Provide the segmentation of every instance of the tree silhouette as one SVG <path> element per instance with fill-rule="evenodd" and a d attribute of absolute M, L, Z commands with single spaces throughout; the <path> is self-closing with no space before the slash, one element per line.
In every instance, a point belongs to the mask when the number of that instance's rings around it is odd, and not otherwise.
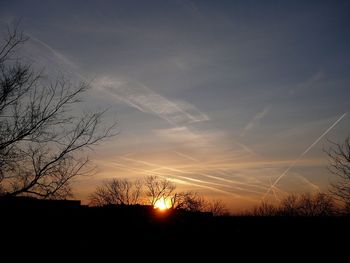
<path fill-rule="evenodd" d="M 90 195 L 90 204 L 94 206 L 102 206 L 112 204 L 132 205 L 139 203 L 142 191 L 142 183 L 139 179 L 133 182 L 129 180 L 125 179 L 112 179 L 111 181 L 107 181 L 101 186 L 96 189 L 94 193 Z"/>
<path fill-rule="evenodd" d="M 298 196 L 293 194 L 289 195 L 281 200 L 280 204 L 279 213 L 284 215 L 287 216 L 298 216 L 299 214 L 299 203 Z"/>
<path fill-rule="evenodd" d="M 220 216 L 229 215 L 229 213 L 226 208 L 225 204 L 220 200 L 214 200 L 211 202 L 209 202 L 207 206 L 208 206 L 207 210 L 215 216 Z"/>
<path fill-rule="evenodd" d="M 257 216 L 274 216 L 278 215 L 278 209 L 273 205 L 266 202 L 262 202 L 259 206 L 254 207 L 251 212 L 248 212 L 248 215 Z"/>
<path fill-rule="evenodd" d="M 188 192 L 183 192 L 175 193 L 171 198 L 171 207 L 174 209 L 180 209 L 193 212 L 202 212 L 206 211 L 207 207 L 207 203 L 204 198 L 197 193 L 190 191 L 186 191 Z"/>
<path fill-rule="evenodd" d="M 294 195 L 290 195 L 281 200 L 279 204 L 275 205 L 264 202 L 259 206 L 254 208 L 250 215 L 261 216 L 302 216 L 306 217 L 319 216 L 329 216 L 334 215 L 336 211 L 336 207 L 333 199 L 331 196 L 324 193 L 318 193 L 313 195 L 311 194 Z"/>
<path fill-rule="evenodd" d="M 332 187 L 331 192 L 333 194 L 344 202 L 348 213 L 350 210 L 350 136 L 348 136 L 342 144 L 330 141 L 331 146 L 326 152 L 329 157 L 329 171 L 338 178 L 333 182 L 331 184 Z"/>
<path fill-rule="evenodd" d="M 29 195 L 44 198 L 64 198 L 71 194 L 70 181 L 76 176 L 89 173 L 91 169 L 87 165 L 90 161 L 83 152 L 106 138 L 115 135 L 113 131 L 116 123 L 106 126 L 101 126 L 101 122 L 104 112 L 86 113 L 82 115 L 74 116 L 71 110 L 72 106 L 80 101 L 81 96 L 89 87 L 86 83 L 81 83 L 75 86 L 63 77 L 54 82 L 48 82 L 28 64 L 21 63 L 21 59 L 15 57 L 17 47 L 28 39 L 16 27 L 10 30 L 0 46 L 0 194 L 7 196 Z"/>
<path fill-rule="evenodd" d="M 308 194 L 304 194 L 299 197 L 299 199 L 298 206 L 299 204 L 298 211 L 299 211 L 298 215 L 303 216 L 326 216 L 333 215 L 335 212 L 335 205 L 333 199 L 328 195 L 324 193 L 319 193 L 314 195 Z"/>
<path fill-rule="evenodd" d="M 279 207 L 277 207 L 278 213 L 279 215 L 288 216 L 306 216 L 304 217 L 313 216 L 329 216 L 335 214 L 336 208 L 333 198 L 331 196 L 324 193 L 318 193 L 314 194 L 307 193 L 299 195 L 290 195 L 284 198 L 280 203 Z"/>
<path fill-rule="evenodd" d="M 160 177 L 154 176 L 149 176 L 145 179 L 146 195 L 149 199 L 150 205 L 154 206 L 156 202 L 162 198 L 165 200 L 169 199 L 174 191 L 176 187 L 175 184 L 168 180 L 159 178 Z"/>
<path fill-rule="evenodd" d="M 175 192 L 176 185 L 170 181 L 156 176 L 150 176 L 142 180 L 131 181 L 126 179 L 114 179 L 104 182 L 102 186 L 97 187 L 95 191 L 90 196 L 90 205 L 95 206 L 103 206 L 112 204 L 119 205 L 130 205 L 146 203 L 154 206 L 158 200 L 164 200 L 168 205 L 168 201 L 171 204 L 169 208 L 176 210 L 182 210 L 192 212 L 209 212 L 216 216 L 227 215 L 228 213 L 224 203 L 220 200 L 208 201 L 202 196 L 195 192 L 190 191 L 184 192 Z M 148 198 L 148 201 L 143 201 Z"/>

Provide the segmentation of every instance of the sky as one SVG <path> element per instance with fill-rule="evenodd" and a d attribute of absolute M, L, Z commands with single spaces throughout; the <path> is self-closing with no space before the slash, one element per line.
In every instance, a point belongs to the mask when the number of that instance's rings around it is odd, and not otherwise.
<path fill-rule="evenodd" d="M 20 20 L 21 29 L 31 38 L 19 51 L 21 56 L 38 69 L 44 69 L 48 77 L 63 74 L 73 81 L 88 81 L 92 87 L 81 107 L 90 110 L 108 108 L 106 122 L 118 121 L 119 136 L 95 148 L 91 155 L 99 170 L 95 175 L 77 179 L 74 184 L 75 197 L 85 201 L 96 186 L 111 178 L 134 178 L 155 175 L 171 180 L 177 184 L 178 190 L 193 190 L 209 198 L 224 200 L 231 211 L 240 211 L 256 205 L 263 199 L 275 201 L 288 194 L 295 193 L 326 191 L 334 177 L 327 170 L 328 161 L 324 151 L 328 146 L 326 138 L 339 142 L 344 141 L 350 130 L 350 1 L 195 1 L 191 0 L 155 1 L 32 1 L 0 0 L 0 26 L 2 33 L 5 25 Z"/>

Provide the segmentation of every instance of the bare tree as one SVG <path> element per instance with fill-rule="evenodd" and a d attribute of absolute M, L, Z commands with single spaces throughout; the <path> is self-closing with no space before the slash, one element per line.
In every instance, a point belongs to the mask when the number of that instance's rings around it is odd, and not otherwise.
<path fill-rule="evenodd" d="M 282 200 L 279 209 L 279 214 L 286 216 L 329 216 L 335 214 L 335 204 L 333 199 L 331 196 L 324 193 L 320 193 L 314 194 L 307 193 L 297 196 L 291 195 Z"/>
<path fill-rule="evenodd" d="M 298 216 L 300 212 L 299 211 L 300 207 L 299 203 L 298 196 L 297 196 L 293 194 L 292 195 L 288 195 L 288 196 L 281 200 L 280 205 L 278 209 L 280 214 L 281 214 L 285 216 Z"/>
<path fill-rule="evenodd" d="M 176 192 L 178 193 L 174 193 L 170 200 L 171 202 L 171 208 L 174 209 L 183 209 L 185 205 L 185 197 L 187 193 L 185 192 Z"/>
<path fill-rule="evenodd" d="M 331 196 L 328 195 L 324 193 L 318 193 L 314 195 L 306 194 L 304 194 L 299 197 L 299 215 L 304 216 L 329 216 L 334 214 L 335 212 L 335 205 L 334 201 Z"/>
<path fill-rule="evenodd" d="M 318 193 L 313 195 L 309 194 L 295 195 L 290 195 L 284 198 L 279 204 L 275 205 L 264 203 L 257 207 L 253 209 L 252 215 L 261 216 L 303 216 L 307 217 L 320 216 L 329 216 L 334 215 L 336 211 L 336 207 L 333 199 L 331 196 L 324 193 Z"/>
<path fill-rule="evenodd" d="M 171 202 L 171 208 L 174 209 L 181 209 L 186 210 L 188 206 L 188 202 L 194 194 L 194 193 L 189 191 L 187 192 L 178 192 L 174 193 L 170 200 Z"/>
<path fill-rule="evenodd" d="M 184 209 L 188 211 L 195 212 L 202 212 L 206 210 L 207 204 L 207 203 L 204 198 L 197 193 L 195 192 L 189 192 L 186 196 L 185 201 L 185 205 Z"/>
<path fill-rule="evenodd" d="M 209 202 L 207 206 L 209 207 L 207 208 L 208 212 L 210 212 L 215 216 L 220 216 L 229 215 L 229 213 L 227 209 L 226 208 L 225 204 L 220 200 L 214 200 L 210 202 Z"/>
<path fill-rule="evenodd" d="M 332 187 L 331 192 L 333 194 L 345 203 L 345 207 L 350 207 L 350 136 L 348 136 L 342 144 L 330 141 L 331 146 L 326 152 L 328 155 L 330 164 L 329 165 L 329 171 L 338 178 L 333 182 L 331 184 Z"/>
<path fill-rule="evenodd" d="M 103 127 L 101 123 L 104 112 L 86 113 L 82 115 L 74 116 L 71 109 L 72 105 L 80 102 L 81 95 L 88 89 L 88 85 L 84 83 L 73 85 L 62 77 L 53 83 L 45 81 L 41 74 L 34 71 L 30 65 L 21 63 L 19 59 L 15 57 L 16 48 L 28 39 L 21 33 L 16 28 L 9 31 L 0 48 L 0 194 L 8 196 L 29 195 L 44 198 L 64 198 L 71 194 L 70 182 L 74 177 L 88 173 L 92 170 L 87 166 L 89 160 L 84 152 L 105 138 L 115 135 L 114 128 L 116 123 Z"/>
<path fill-rule="evenodd" d="M 94 193 L 90 195 L 90 204 L 94 206 L 102 206 L 112 204 L 117 204 L 128 205 L 139 204 L 142 190 L 142 183 L 140 180 L 132 181 L 125 179 L 115 179 L 106 182 L 101 186 L 97 188 Z"/>
<path fill-rule="evenodd" d="M 176 193 L 171 197 L 171 209 L 180 209 L 193 212 L 209 212 L 216 216 L 220 216 L 229 214 L 226 208 L 224 203 L 220 200 L 207 201 L 201 196 L 195 192 L 190 191 L 186 192 L 182 192 Z"/>
<path fill-rule="evenodd" d="M 258 216 L 274 216 L 278 215 L 278 209 L 274 205 L 264 202 L 263 202 L 258 206 L 254 207 L 253 210 L 247 215 Z"/>
<path fill-rule="evenodd" d="M 171 198 L 171 207 L 174 209 L 180 209 L 188 211 L 195 212 L 206 211 L 207 205 L 207 203 L 204 198 L 197 193 L 195 192 L 187 191 L 189 192 L 183 192 L 175 193 Z"/>
<path fill-rule="evenodd" d="M 176 187 L 175 184 L 168 180 L 159 178 L 160 177 L 154 176 L 148 176 L 145 180 L 146 194 L 149 199 L 150 205 L 154 206 L 156 202 L 162 198 L 165 200 L 170 198 Z"/>

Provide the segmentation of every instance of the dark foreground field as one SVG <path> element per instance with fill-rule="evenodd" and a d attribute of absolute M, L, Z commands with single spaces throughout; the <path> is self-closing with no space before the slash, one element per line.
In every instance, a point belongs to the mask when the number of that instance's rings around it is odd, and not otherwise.
<path fill-rule="evenodd" d="M 348 239 L 350 232 L 350 221 L 348 217 L 251 217 L 232 216 L 228 217 L 214 217 L 206 213 L 192 213 L 181 211 L 171 211 L 161 212 L 147 206 L 113 206 L 101 208 L 81 207 L 79 202 L 54 201 L 34 202 L 24 199 L 19 202 L 0 202 L 2 251 L 9 249 L 15 249 L 19 251 L 51 251 L 55 254 L 71 253 L 88 255 L 90 253 L 110 253 L 121 254 L 129 250 L 135 251 L 136 255 L 138 251 L 147 251 L 151 253 L 162 253 L 178 255 L 184 253 L 198 253 L 202 255 L 214 253 L 233 255 L 244 254 L 246 258 L 254 258 L 257 253 L 265 258 L 275 253 L 283 251 L 291 255 L 306 253 L 319 256 L 335 249 L 340 253 L 348 250 Z"/>

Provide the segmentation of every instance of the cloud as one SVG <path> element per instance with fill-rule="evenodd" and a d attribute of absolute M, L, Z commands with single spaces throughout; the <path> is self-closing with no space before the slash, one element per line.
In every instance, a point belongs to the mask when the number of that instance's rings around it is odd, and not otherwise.
<path fill-rule="evenodd" d="M 54 49 L 44 42 L 30 34 L 26 33 L 29 39 L 19 50 L 19 56 L 24 58 L 27 62 L 33 65 L 36 69 L 40 70 L 44 69 L 46 74 L 50 77 L 56 77 L 58 73 L 70 78 L 70 81 L 84 81 L 85 79 L 79 71 L 79 67 L 71 60 L 61 53 Z"/>
<path fill-rule="evenodd" d="M 172 145 L 172 149 L 176 149 L 176 150 L 186 154 L 191 153 L 192 161 L 196 160 L 207 161 L 205 162 L 223 159 L 231 161 L 237 157 L 241 158 L 257 157 L 258 155 L 251 149 L 245 145 L 234 140 L 224 131 L 215 128 L 197 129 L 195 127 L 183 126 L 178 126 L 178 127 L 159 129 L 154 129 L 153 132 L 158 140 Z M 190 159 L 185 157 L 182 155 L 183 158 Z"/>
<path fill-rule="evenodd" d="M 115 80 L 108 77 L 104 77 L 99 79 L 95 82 L 98 87 L 100 87 L 111 94 L 115 96 L 120 100 L 137 109 L 143 112 L 153 114 L 176 126 L 189 124 L 209 120 L 209 117 L 205 114 L 201 112 L 193 105 L 185 101 L 172 101 L 158 94 L 139 82 L 133 81 L 127 81 Z"/>
<path fill-rule="evenodd" d="M 193 186 L 225 194 L 234 196 L 235 198 L 247 200 L 253 202 L 255 200 L 248 196 L 237 193 L 237 190 L 242 191 L 261 193 L 256 191 L 243 188 L 238 186 L 225 184 L 214 182 L 219 180 L 217 177 L 204 174 L 197 174 L 197 178 L 194 178 L 195 173 L 188 171 L 182 169 L 174 168 L 136 159 L 119 156 L 117 159 L 121 159 L 125 162 L 129 162 L 134 164 L 141 165 L 138 169 L 146 175 L 156 175 L 175 182 L 174 179 L 179 183 L 184 184 L 189 186 Z M 213 181 L 207 179 L 215 179 Z M 244 183 L 240 183 L 238 184 L 244 185 Z M 131 167 L 128 164 L 126 167 Z M 232 184 L 236 182 L 231 181 Z M 132 167 L 136 167 L 133 165 L 131 165 Z"/>
<path fill-rule="evenodd" d="M 325 136 L 327 135 L 327 133 L 331 131 L 347 114 L 347 112 L 346 112 L 341 116 L 324 132 L 309 146 L 294 160 L 282 174 L 278 177 L 277 178 L 271 186 L 266 192 L 263 197 L 264 200 L 267 195 L 268 195 L 273 187 L 276 186 L 281 179 L 286 176 L 286 175 L 301 159 L 305 155 Z"/>
<path fill-rule="evenodd" d="M 184 126 L 179 126 L 175 127 L 162 129 L 154 129 L 153 131 L 156 137 L 164 139 L 168 142 L 178 143 L 188 147 L 193 148 L 200 149 L 203 154 L 204 147 L 211 151 L 207 153 L 213 155 L 215 149 L 218 151 L 216 157 L 222 154 L 227 157 L 228 153 L 230 158 L 233 158 L 235 154 L 243 156 L 242 152 L 245 152 L 249 154 L 249 156 L 258 156 L 254 151 L 247 146 L 237 141 L 230 138 L 224 131 L 212 128 L 210 129 L 195 129 L 194 127 Z M 231 147 L 233 143 L 234 147 Z"/>
<path fill-rule="evenodd" d="M 270 106 L 266 106 L 263 110 L 257 113 L 253 118 L 243 129 L 240 135 L 241 137 L 245 136 L 247 132 L 248 132 L 258 125 L 261 119 L 268 114 L 271 108 Z"/>
<path fill-rule="evenodd" d="M 193 15 L 200 16 L 202 15 L 199 8 L 195 3 L 196 2 L 194 2 L 190 0 L 179 0 L 178 3 L 183 6 L 183 8 L 189 11 Z"/>
<path fill-rule="evenodd" d="M 57 72 L 76 80 L 84 80 L 84 77 L 79 73 L 78 66 L 74 62 L 58 51 L 53 48 L 43 41 L 25 31 L 24 36 L 29 38 L 24 44 L 19 46 L 16 50 L 16 54 L 17 58 L 20 58 L 21 62 L 25 62 L 33 66 L 36 70 L 40 71 L 44 69 L 44 73 L 50 77 L 57 76 Z M 15 17 L 9 16 L 4 17 L 3 21 L 0 20 L 0 38 L 6 38 L 7 32 L 7 26 L 13 24 L 17 24 Z"/>
<path fill-rule="evenodd" d="M 207 131 L 195 132 L 186 126 L 180 126 L 182 127 L 177 127 L 165 129 L 159 129 L 153 130 L 157 137 L 166 139 L 167 141 L 184 144 L 198 147 L 208 147 L 212 146 L 211 142 L 212 143 L 216 141 L 222 134 L 216 130 L 211 132 Z"/>
<path fill-rule="evenodd" d="M 242 149 L 249 154 L 253 156 L 258 156 L 258 154 L 256 154 L 256 152 L 246 145 L 241 143 L 237 141 L 233 141 L 233 145 L 234 144 L 238 146 Z"/>
<path fill-rule="evenodd" d="M 172 151 L 179 156 L 184 158 L 184 159 L 192 161 L 197 163 L 200 161 L 188 155 L 177 151 Z"/>
<path fill-rule="evenodd" d="M 313 190 L 315 192 L 319 192 L 321 191 L 319 186 L 313 183 L 309 180 L 303 176 L 301 175 L 299 175 L 298 178 L 300 179 L 301 183 L 301 184 L 306 185 L 310 188 L 309 189 Z"/>
<path fill-rule="evenodd" d="M 323 71 L 319 71 L 317 72 L 303 82 L 301 83 L 300 83 L 293 88 L 289 90 L 289 95 L 293 95 L 294 94 L 300 90 L 307 89 L 305 88 L 313 87 L 314 85 L 319 83 L 325 76 L 324 72 Z"/>

